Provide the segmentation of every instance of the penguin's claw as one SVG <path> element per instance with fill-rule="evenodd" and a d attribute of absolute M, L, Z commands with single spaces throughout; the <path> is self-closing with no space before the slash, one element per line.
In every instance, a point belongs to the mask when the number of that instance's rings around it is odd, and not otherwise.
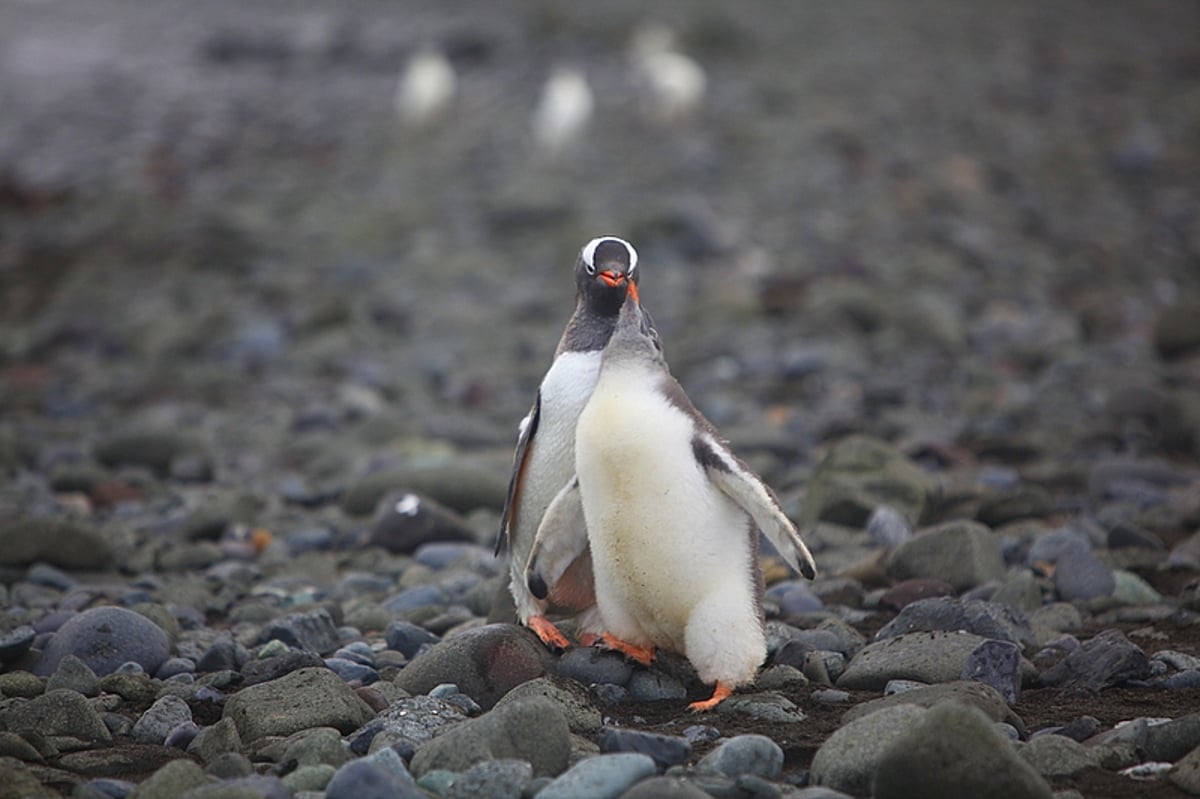
<path fill-rule="evenodd" d="M 626 642 L 608 633 L 604 633 L 600 639 L 603 645 L 620 653 L 644 666 L 649 666 L 654 659 L 655 651 L 653 647 L 640 647 Z"/>
<path fill-rule="evenodd" d="M 545 616 L 530 616 L 527 623 L 530 629 L 549 647 L 555 649 L 566 649 L 570 647 L 570 642 L 562 632 Z"/>
<path fill-rule="evenodd" d="M 713 695 L 709 699 L 697 701 L 689 704 L 689 710 L 693 712 L 701 712 L 710 710 L 714 708 L 721 702 L 733 694 L 733 688 L 722 682 L 718 681 L 715 686 Z"/>

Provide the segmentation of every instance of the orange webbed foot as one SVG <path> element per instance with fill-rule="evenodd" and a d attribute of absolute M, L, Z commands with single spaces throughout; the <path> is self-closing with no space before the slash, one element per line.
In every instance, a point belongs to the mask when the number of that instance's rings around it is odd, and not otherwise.
<path fill-rule="evenodd" d="M 689 710 L 693 712 L 701 712 L 710 710 L 714 708 L 724 700 L 733 694 L 733 688 L 725 683 L 718 681 L 715 686 L 713 695 L 709 699 L 697 701 L 689 704 Z"/>
<path fill-rule="evenodd" d="M 530 629 L 550 648 L 565 649 L 570 648 L 570 642 L 562 632 L 544 615 L 530 617 L 527 623 Z"/>
<path fill-rule="evenodd" d="M 620 653 L 644 666 L 649 666 L 654 659 L 655 651 L 653 647 L 639 647 L 621 640 L 609 633 L 604 633 L 601 637 L 601 644 Z"/>

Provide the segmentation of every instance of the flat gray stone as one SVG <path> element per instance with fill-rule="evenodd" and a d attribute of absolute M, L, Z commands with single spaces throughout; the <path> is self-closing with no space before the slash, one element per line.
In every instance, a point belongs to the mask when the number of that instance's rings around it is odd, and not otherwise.
<path fill-rule="evenodd" d="M 236 724 L 232 718 L 225 717 L 215 723 L 200 730 L 188 746 L 186 751 L 199 758 L 203 763 L 208 764 L 220 756 L 227 753 L 241 753 L 243 746 Z"/>
<path fill-rule="evenodd" d="M 129 799 L 177 799 L 190 789 L 205 784 L 208 779 L 201 767 L 189 759 L 184 758 L 170 761 L 139 784 L 129 796 Z"/>
<path fill-rule="evenodd" d="M 753 734 L 738 735 L 723 742 L 702 758 L 697 765 L 699 769 L 716 771 L 729 777 L 736 778 L 749 774 L 771 780 L 777 779 L 782 770 L 784 754 L 780 746 L 771 739 L 763 735 Z"/>
<path fill-rule="evenodd" d="M 1101 753 L 1063 735 L 1045 734 L 1032 739 L 1018 750 L 1020 757 L 1034 767 L 1043 777 L 1050 778 L 1071 776 L 1087 769 L 1101 766 Z"/>
<path fill-rule="evenodd" d="M 34 698 L 14 704 L 2 715 L 6 728 L 18 732 L 33 730 L 47 736 L 60 736 L 93 743 L 109 744 L 113 741 L 110 731 L 89 701 L 79 693 L 65 689 L 57 689 Z"/>
<path fill-rule="evenodd" d="M 549 675 L 520 684 L 503 696 L 496 704 L 496 708 L 515 702 L 522 702 L 534 696 L 542 696 L 556 703 L 565 714 L 572 733 L 590 738 L 599 733 L 603 723 L 603 715 L 593 703 L 592 696 L 585 687 L 575 681 L 554 675 Z"/>
<path fill-rule="evenodd" d="M 501 759 L 477 763 L 455 778 L 448 789 L 442 795 L 443 799 L 519 799 L 533 778 L 532 766 L 528 762 L 511 759 Z"/>
<path fill-rule="evenodd" d="M 522 627 L 510 624 L 491 624 L 463 632 L 441 641 L 417 656 L 397 676 L 393 682 L 412 694 L 426 694 L 438 685 L 452 683 L 486 710 L 490 710 L 502 696 L 520 684 L 544 675 L 553 668 L 554 657 L 534 634 Z"/>
<path fill-rule="evenodd" d="M 171 730 L 184 723 L 192 721 L 192 712 L 186 701 L 174 695 L 167 694 L 155 701 L 138 719 L 133 726 L 131 734 L 137 742 L 151 744 L 163 744 Z"/>
<path fill-rule="evenodd" d="M 947 701 L 930 709 L 894 736 L 878 761 L 872 784 L 867 787 L 874 799 L 926 799 L 938 796 L 969 797 L 973 799 L 1051 799 L 1053 793 L 1048 783 L 1029 763 L 1018 756 L 1012 745 L 989 719 L 979 709 Z"/>
<path fill-rule="evenodd" d="M 949 701 L 977 708 L 985 714 L 991 721 L 1011 724 L 1024 736 L 1026 727 L 1023 720 L 1016 716 L 997 690 L 985 684 L 973 681 L 958 681 L 925 686 L 858 704 L 847 710 L 841 719 L 844 724 L 884 708 L 905 704 L 910 704 L 925 708 L 930 708 L 940 703 Z"/>
<path fill-rule="evenodd" d="M 836 731 L 823 743 L 814 756 L 810 771 L 813 783 L 857 796 L 870 795 L 872 779 L 881 760 L 891 745 L 921 720 L 929 711 L 915 705 L 905 704 L 881 709 L 845 724 Z"/>
<path fill-rule="evenodd" d="M 987 638 L 1015 643 L 1023 647 L 1035 645 L 1035 637 L 1024 614 L 1008 606 L 980 600 L 966 600 L 949 597 L 935 597 L 915 601 L 905 606 L 896 617 L 876 633 L 875 640 L 881 640 L 904 633 L 924 631 L 964 631 Z"/>
<path fill-rule="evenodd" d="M 438 769 L 460 772 L 481 761 L 506 758 L 524 760 L 532 764 L 534 776 L 556 776 L 567 768 L 570 751 L 570 730 L 566 715 L 556 703 L 543 697 L 532 697 L 527 700 L 498 707 L 480 717 L 455 725 L 419 747 L 410 764 L 413 774 L 419 777 L 431 770 Z"/>
<path fill-rule="evenodd" d="M 837 681 L 837 687 L 847 690 L 882 690 L 889 681 L 895 679 L 913 680 L 926 683 L 944 683 L 960 679 L 963 668 L 971 654 L 985 639 L 980 636 L 962 632 L 919 632 L 904 634 L 870 644 L 858 652 L 847 666 L 846 670 Z"/>
<path fill-rule="evenodd" d="M 932 578 L 944 581 L 959 591 L 975 587 L 989 581 L 1003 579 L 1006 570 L 997 539 L 987 527 L 976 522 L 956 520 L 925 529 L 894 551 L 887 563 L 886 572 L 890 578 L 899 581 L 917 578 Z"/>
<path fill-rule="evenodd" d="M 639 781 L 656 774 L 656 767 L 652 758 L 643 754 L 627 752 L 601 755 L 583 759 L 557 778 L 537 794 L 538 799 L 575 799 L 586 796 L 592 799 L 616 799 L 625 791 Z"/>
<path fill-rule="evenodd" d="M 225 706 L 223 716 L 234 720 L 242 741 L 249 743 L 268 735 L 287 735 L 312 727 L 333 727 L 344 733 L 357 729 L 373 718 L 375 713 L 349 686 L 330 670 L 323 668 L 303 668 L 274 680 L 244 688 L 230 697 Z"/>

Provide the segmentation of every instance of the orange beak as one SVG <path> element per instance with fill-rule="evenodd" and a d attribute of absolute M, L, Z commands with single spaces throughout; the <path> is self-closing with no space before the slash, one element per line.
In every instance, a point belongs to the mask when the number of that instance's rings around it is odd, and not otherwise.
<path fill-rule="evenodd" d="M 622 284 L 626 279 L 626 275 L 610 270 L 605 270 L 607 271 L 600 272 L 598 276 L 610 287 L 616 287 Z"/>

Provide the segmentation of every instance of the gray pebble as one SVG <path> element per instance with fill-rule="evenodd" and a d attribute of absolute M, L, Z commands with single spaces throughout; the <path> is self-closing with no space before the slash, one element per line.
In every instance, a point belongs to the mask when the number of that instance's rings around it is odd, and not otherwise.
<path fill-rule="evenodd" d="M 80 694 L 66 689 L 57 689 L 9 707 L 0 716 L 8 729 L 16 730 L 33 729 L 46 736 L 61 736 L 91 743 L 111 744 L 112 736 L 108 728 L 88 700 Z"/>
<path fill-rule="evenodd" d="M 242 740 L 248 743 L 268 735 L 287 735 L 308 727 L 331 726 L 345 733 L 362 726 L 376 714 L 333 672 L 323 668 L 309 668 L 299 670 L 272 681 L 244 688 L 229 698 L 224 709 L 224 717 L 234 719 Z"/>
<path fill-rule="evenodd" d="M 914 601 L 905 606 L 895 618 L 877 632 L 875 639 L 880 640 L 908 632 L 941 630 L 946 631 L 964 631 L 987 638 L 1013 642 L 1024 646 L 1034 644 L 1034 635 L 1024 614 L 1005 605 L 977 600 L 964 600 L 947 597 L 935 597 Z"/>
<path fill-rule="evenodd" d="M 59 663 L 53 674 L 46 681 L 46 691 L 62 688 L 74 691 L 88 697 L 97 696 L 100 692 L 100 681 L 96 674 L 79 658 L 73 654 L 66 654 Z"/>
<path fill-rule="evenodd" d="M 880 690 L 892 679 L 910 679 L 928 683 L 948 682 L 959 679 L 965 664 L 973 651 L 986 639 L 969 633 L 945 632 L 919 632 L 904 634 L 870 644 L 855 655 L 836 684 L 840 688 L 850 690 Z"/>
<path fill-rule="evenodd" d="M 397 676 L 393 682 L 411 694 L 424 694 L 441 683 L 452 682 L 487 711 L 505 694 L 520 683 L 545 675 L 554 663 L 553 656 L 532 633 L 516 625 L 492 624 L 462 632 L 435 645 L 410 662 Z"/>
<path fill-rule="evenodd" d="M 133 795 L 133 799 L 178 799 L 190 789 L 206 784 L 207 778 L 201 767 L 189 759 L 183 758 L 169 761 L 140 783 Z"/>
<path fill-rule="evenodd" d="M 871 794 L 871 780 L 880 762 L 893 743 L 921 720 L 928 711 L 915 705 L 903 704 L 882 709 L 845 723 L 822 743 L 814 756 L 811 767 L 811 776 L 814 783 L 858 796 Z"/>
<path fill-rule="evenodd" d="M 555 673 L 586 685 L 605 684 L 627 686 L 633 673 L 633 667 L 620 653 L 596 647 L 576 647 L 565 652 L 554 665 Z"/>
<path fill-rule="evenodd" d="M 620 795 L 620 799 L 711 799 L 712 795 L 699 788 L 690 781 L 672 776 L 654 776 L 640 781 Z"/>
<path fill-rule="evenodd" d="M 737 735 L 721 743 L 699 761 L 696 767 L 718 772 L 726 776 L 735 778 L 745 774 L 752 774 L 770 780 L 776 779 L 781 772 L 785 756 L 779 745 L 766 736 L 755 734 Z"/>
<path fill-rule="evenodd" d="M 532 764 L 534 776 L 555 776 L 566 768 L 570 751 L 570 729 L 564 713 L 553 701 L 542 697 L 532 697 L 527 700 L 498 707 L 478 718 L 459 723 L 419 746 L 411 762 L 412 773 L 418 776 L 435 769 L 463 771 L 479 761 L 503 758 L 524 760 Z"/>
<path fill-rule="evenodd" d="M 432 499 L 412 493 L 401 492 L 387 495 L 380 502 L 379 509 L 371 525 L 368 536 L 368 542 L 394 553 L 412 553 L 423 545 L 433 542 L 476 542 L 476 535 L 468 521 L 458 513 Z"/>
<path fill-rule="evenodd" d="M 539 799 L 574 799 L 584 796 L 600 799 L 615 799 L 637 782 L 656 773 L 655 761 L 645 754 L 624 752 L 587 758 L 579 762 L 557 778 L 537 794 Z"/>
<path fill-rule="evenodd" d="M 874 776 L 860 793 L 871 791 L 875 799 L 922 799 L 933 796 L 971 796 L 977 799 L 1052 799 L 1052 789 L 1030 764 L 1017 756 L 1011 745 L 988 718 L 977 709 L 954 703 L 942 703 L 914 718 L 894 737 L 877 761 Z"/>
<path fill-rule="evenodd" d="M 192 721 L 191 709 L 184 700 L 176 696 L 167 694 L 155 701 L 136 721 L 132 730 L 132 737 L 140 743 L 155 744 L 162 744 L 173 729 L 181 724 Z"/>
<path fill-rule="evenodd" d="M 265 626 L 258 642 L 263 643 L 276 639 L 294 648 L 315 652 L 321 655 L 328 655 L 338 648 L 340 641 L 334 621 L 326 609 L 322 608 L 311 611 L 289 614 Z"/>
<path fill-rule="evenodd" d="M 637 670 L 632 674 L 626 687 L 631 698 L 638 701 L 657 701 L 687 698 L 687 691 L 682 682 L 671 676 L 655 670 Z"/>
<path fill-rule="evenodd" d="M 34 642 L 37 633 L 33 627 L 28 625 L 20 625 L 0 635 L 0 665 L 16 661 L 28 651 Z"/>
<path fill-rule="evenodd" d="M 986 684 L 996 689 L 1008 704 L 1015 704 L 1020 694 L 1022 675 L 1021 650 L 1014 642 L 999 640 L 987 640 L 980 644 L 969 656 L 963 668 L 961 676 L 963 680 L 972 680 Z"/>
<path fill-rule="evenodd" d="M 646 755 L 652 758 L 659 770 L 684 763 L 691 757 L 692 746 L 687 738 L 609 726 L 604 728 L 599 740 L 601 753 L 626 752 L 634 752 Z"/>
<path fill-rule="evenodd" d="M 420 789 L 400 758 L 391 749 L 385 749 L 373 755 L 351 761 L 339 768 L 325 787 L 325 799 L 424 799 L 425 794 Z"/>
<path fill-rule="evenodd" d="M 475 764 L 461 774 L 457 775 L 442 795 L 446 799 L 519 799 L 534 777 L 531 765 L 523 760 L 499 759 Z"/>
<path fill-rule="evenodd" d="M 1053 580 L 1056 592 L 1061 600 L 1068 602 L 1106 596 L 1110 596 L 1116 586 L 1116 580 L 1110 568 L 1097 557 L 1090 545 L 1077 541 L 1070 541 L 1060 552 L 1055 564 Z"/>
<path fill-rule="evenodd" d="M 1095 691 L 1131 680 L 1141 680 L 1150 676 L 1149 661 L 1142 649 L 1131 642 L 1118 630 L 1104 630 L 1069 653 L 1059 662 L 1039 674 L 1039 682 L 1044 685 Z"/>
<path fill-rule="evenodd" d="M 905 543 L 912 538 L 913 534 L 912 526 L 907 517 L 891 506 L 886 504 L 881 504 L 874 509 L 867 521 L 866 527 L 868 535 L 875 546 L 887 549 L 892 549 Z"/>
<path fill-rule="evenodd" d="M 965 590 L 992 580 L 1003 579 L 1006 569 L 996 538 L 988 528 L 978 523 L 960 520 L 947 522 L 924 530 L 894 551 L 887 564 L 886 571 L 890 578 L 899 581 L 915 578 L 935 578 L 947 582 L 957 590 Z"/>
<path fill-rule="evenodd" d="M 1098 749 L 1086 747 L 1074 740 L 1062 735 L 1044 735 L 1032 739 L 1020 749 L 1019 753 L 1022 759 L 1029 763 L 1044 777 L 1050 779 L 1070 776 L 1091 768 L 1100 767 L 1100 758 Z"/>
<path fill-rule="evenodd" d="M 170 656 L 170 642 L 165 632 L 150 620 L 133 611 L 113 606 L 103 606 L 81 612 L 64 623 L 53 636 L 44 651 L 35 669 L 35 673 L 44 676 L 54 672 L 63 658 L 70 653 L 76 655 L 98 676 L 111 674 L 127 662 L 135 662 L 147 672 L 152 673 Z"/>
<path fill-rule="evenodd" d="M 400 652 L 410 659 L 416 656 L 422 647 L 436 643 L 441 639 L 420 626 L 404 620 L 393 620 L 385 631 L 385 639 L 389 648 Z"/>

